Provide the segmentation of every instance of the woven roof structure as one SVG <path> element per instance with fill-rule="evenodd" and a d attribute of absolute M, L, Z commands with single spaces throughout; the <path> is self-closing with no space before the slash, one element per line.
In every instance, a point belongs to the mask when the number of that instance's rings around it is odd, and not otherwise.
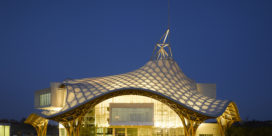
<path fill-rule="evenodd" d="M 57 120 L 53 118 L 60 116 L 58 120 L 62 120 L 72 115 L 78 116 L 80 113 L 75 112 L 86 112 L 86 108 L 90 108 L 91 106 L 82 107 L 88 103 L 97 104 L 98 99 L 104 100 L 113 96 L 112 94 L 126 90 L 136 90 L 155 95 L 166 100 L 171 103 L 180 107 L 184 110 L 190 110 L 186 114 L 195 113 L 198 117 L 203 115 L 206 119 L 211 118 L 216 118 L 222 115 L 226 111 L 228 110 L 224 118 L 229 118 L 232 120 L 239 120 L 239 114 L 236 106 L 233 101 L 225 100 L 220 100 L 202 95 L 197 89 L 196 82 L 186 76 L 172 57 L 171 49 L 169 44 L 165 43 L 169 30 L 168 30 L 164 36 L 163 43 L 156 45 L 153 53 L 152 59 L 140 68 L 134 71 L 123 74 L 110 76 L 78 79 L 72 79 L 63 81 L 61 86 L 67 89 L 64 105 L 59 111 L 42 111 L 40 115 L 46 118 Z M 164 47 L 168 47 L 168 54 Z M 81 111 L 75 111 L 75 109 L 80 109 L 81 106 Z"/>
<path fill-rule="evenodd" d="M 216 118 L 219 129 L 222 136 L 225 135 L 225 131 L 235 122 L 240 120 L 240 116 L 236 105 L 234 102 L 227 100 L 220 100 L 203 95 L 197 88 L 196 82 L 187 77 L 182 71 L 178 65 L 173 59 L 170 44 L 166 42 L 169 32 L 168 28 L 166 32 L 155 46 L 151 59 L 143 66 L 138 69 L 128 73 L 110 76 L 78 79 L 70 79 L 53 85 L 49 88 L 42 90 L 42 92 L 49 92 L 50 96 L 46 101 L 49 102 L 38 114 L 31 113 L 24 123 L 30 124 L 35 127 L 38 135 L 42 136 L 46 136 L 47 125 L 49 120 L 53 120 L 62 124 L 65 128 L 68 135 L 80 136 L 80 128 L 83 121 L 83 117 L 98 104 L 110 98 L 123 95 L 140 95 L 155 99 L 165 104 L 175 111 L 180 118 L 184 129 L 184 134 L 187 136 L 195 136 L 198 126 L 204 121 L 211 118 Z M 35 103 L 41 101 L 35 97 Z M 54 96 L 54 101 L 49 100 Z M 41 102 L 37 105 L 41 106 Z M 39 94 L 37 96 L 42 97 Z"/>
<path fill-rule="evenodd" d="M 152 60 L 148 62 L 142 67 L 134 71 L 127 73 L 118 75 L 103 77 L 68 80 L 63 82 L 63 85 L 65 85 L 67 90 L 67 96 L 65 102 L 65 106 L 57 113 L 50 115 L 49 111 L 43 113 L 51 116 L 51 115 L 62 113 L 74 108 L 89 101 L 97 97 L 100 97 L 108 93 L 120 90 L 131 89 L 136 89 L 143 90 L 158 94 L 179 104 L 187 108 L 204 115 L 212 117 L 216 117 L 222 114 L 230 102 L 231 101 L 225 100 L 219 100 L 205 96 L 201 95 L 197 90 L 195 81 L 188 78 L 181 70 L 176 62 L 172 59 L 161 59 L 157 60 Z"/>

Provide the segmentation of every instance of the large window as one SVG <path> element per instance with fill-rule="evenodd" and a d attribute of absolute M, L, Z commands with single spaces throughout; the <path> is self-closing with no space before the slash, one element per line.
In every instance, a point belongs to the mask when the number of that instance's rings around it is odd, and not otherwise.
<path fill-rule="evenodd" d="M 0 123 L 0 136 L 10 136 L 10 126 L 8 125 L 1 125 Z"/>
<path fill-rule="evenodd" d="M 153 121 L 154 105 L 153 103 L 144 103 L 146 104 L 140 103 L 111 103 L 110 106 L 110 125 L 154 125 Z"/>
<path fill-rule="evenodd" d="M 40 97 L 40 106 L 49 106 L 51 103 L 51 93 L 44 93 L 46 94 L 41 94 Z"/>
<path fill-rule="evenodd" d="M 153 117 L 154 127 L 162 128 L 166 128 L 170 127 L 171 128 L 175 128 L 182 127 L 182 123 L 179 117 L 170 107 L 166 105 L 161 102 L 154 99 L 143 96 L 133 95 L 122 95 L 124 96 L 119 96 L 108 99 L 96 105 L 94 109 L 95 113 L 95 124 L 99 127 L 106 127 L 111 126 L 110 121 L 111 117 L 110 108 L 111 108 L 110 104 L 121 104 L 123 103 L 131 105 L 136 104 L 140 104 L 144 105 L 148 104 L 153 103 L 154 107 L 153 108 Z M 117 108 L 125 108 L 123 107 L 114 107 Z"/>

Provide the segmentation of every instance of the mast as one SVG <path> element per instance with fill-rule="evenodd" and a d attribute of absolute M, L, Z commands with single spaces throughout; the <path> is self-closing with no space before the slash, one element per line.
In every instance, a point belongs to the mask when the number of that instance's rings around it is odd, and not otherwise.
<path fill-rule="evenodd" d="M 171 58 L 172 60 L 172 53 L 170 45 L 170 36 L 169 38 L 170 34 L 170 0 L 168 0 L 168 22 L 167 29 L 166 31 L 157 43 L 154 48 L 153 53 L 151 59 L 152 60 L 166 59 L 170 59 Z"/>

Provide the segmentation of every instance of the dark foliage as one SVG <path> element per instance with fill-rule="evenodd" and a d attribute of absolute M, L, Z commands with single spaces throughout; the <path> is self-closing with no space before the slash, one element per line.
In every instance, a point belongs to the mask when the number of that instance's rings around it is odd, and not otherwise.
<path fill-rule="evenodd" d="M 233 124 L 233 126 L 227 130 L 226 135 L 229 136 L 272 136 L 272 121 L 257 121 L 253 120 L 253 121 L 240 122 Z"/>

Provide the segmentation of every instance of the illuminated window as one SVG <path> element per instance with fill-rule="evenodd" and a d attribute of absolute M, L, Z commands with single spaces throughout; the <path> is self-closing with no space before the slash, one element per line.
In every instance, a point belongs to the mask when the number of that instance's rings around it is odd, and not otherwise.
<path fill-rule="evenodd" d="M 40 97 L 40 106 L 49 106 L 51 103 L 51 93 L 44 93 L 46 94 L 41 94 Z"/>
<path fill-rule="evenodd" d="M 0 125 L 0 136 L 10 136 L 10 126 L 8 125 Z"/>

